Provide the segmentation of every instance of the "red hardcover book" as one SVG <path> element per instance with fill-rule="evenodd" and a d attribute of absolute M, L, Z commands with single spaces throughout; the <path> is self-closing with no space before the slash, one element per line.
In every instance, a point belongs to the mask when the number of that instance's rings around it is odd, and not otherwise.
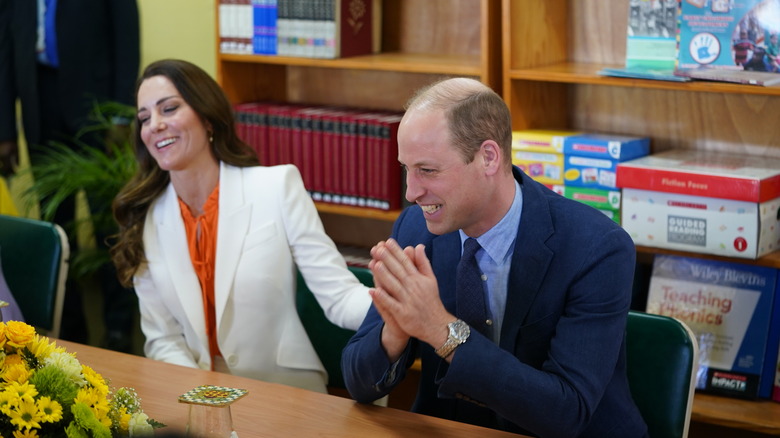
<path fill-rule="evenodd" d="M 380 177 L 380 208 L 384 210 L 393 210 L 400 209 L 403 194 L 401 188 L 401 169 L 398 163 L 398 149 L 397 136 L 398 128 L 403 114 L 396 114 L 379 118 L 380 157 L 378 161 Z"/>
<path fill-rule="evenodd" d="M 375 207 L 379 196 L 378 191 L 379 184 L 375 180 L 377 174 L 376 169 L 376 164 L 378 160 L 377 146 L 378 138 L 378 119 L 389 114 L 386 112 L 369 112 L 360 114 L 356 117 L 357 127 L 356 175 L 359 200 L 358 206 Z"/>
<path fill-rule="evenodd" d="M 342 186 L 343 203 L 349 205 L 358 205 L 358 200 L 359 194 L 357 176 L 357 158 L 358 144 L 357 121 L 359 114 L 358 110 L 350 109 L 345 111 L 341 118 L 342 135 L 339 159 L 342 170 L 341 174 Z"/>
<path fill-rule="evenodd" d="M 235 105 L 236 113 L 237 129 L 239 137 L 246 143 L 255 150 L 260 164 L 266 165 L 268 158 L 267 119 L 267 109 L 270 104 L 263 102 L 251 102 Z"/>
<path fill-rule="evenodd" d="M 684 150 L 672 150 L 620 163 L 617 167 L 617 186 L 621 188 L 629 188 L 760 203 L 780 197 L 780 159 L 747 155 L 739 155 L 708 151 Z"/>
<path fill-rule="evenodd" d="M 326 17 L 322 22 L 322 37 L 317 39 L 320 45 L 316 48 L 313 56 L 328 58 L 337 58 L 364 55 L 379 52 L 381 45 L 381 0 L 324 0 L 325 8 L 329 8 L 330 12 L 325 13 Z"/>
<path fill-rule="evenodd" d="M 311 171 L 311 177 L 312 185 L 311 190 L 312 198 L 316 201 L 322 201 L 325 192 L 323 148 L 323 120 L 328 109 L 322 107 L 313 107 L 303 110 L 304 117 L 309 120 L 310 130 L 304 130 L 304 135 L 303 139 L 304 143 L 304 160 L 308 169 Z"/>
<path fill-rule="evenodd" d="M 342 188 L 341 185 L 341 177 L 342 167 L 340 161 L 341 135 L 341 118 L 344 112 L 336 108 L 326 108 L 323 114 L 322 123 L 322 159 L 324 186 L 323 202 L 341 203 Z"/>
<path fill-rule="evenodd" d="M 305 187 L 315 200 L 319 200 L 315 195 L 317 190 L 315 180 L 315 170 L 317 166 L 317 162 L 314 158 L 313 144 L 314 140 L 314 129 L 320 130 L 319 126 L 315 127 L 315 123 L 317 120 L 317 113 L 321 109 L 318 107 L 304 107 L 296 110 L 296 115 L 300 123 L 294 123 L 295 126 L 299 126 L 299 130 L 295 127 L 293 130 L 293 160 L 296 164 L 301 172 Z"/>
<path fill-rule="evenodd" d="M 249 136 L 250 131 L 251 133 L 250 126 L 251 108 L 255 103 L 242 103 L 240 104 L 235 104 L 233 108 L 234 112 L 235 126 L 238 137 L 248 145 L 254 149 L 253 139 Z"/>
<path fill-rule="evenodd" d="M 306 118 L 300 113 L 308 107 L 302 106 L 300 107 L 294 107 L 289 114 L 289 134 L 288 139 L 289 143 L 288 150 L 289 154 L 288 158 L 288 162 L 296 166 L 300 172 L 305 188 L 309 191 L 311 183 L 311 178 L 303 158 L 304 136 L 304 124 L 307 123 Z"/>
<path fill-rule="evenodd" d="M 290 132 L 291 115 L 296 106 L 293 104 L 271 104 L 268 109 L 268 123 L 269 153 L 268 166 L 291 163 L 290 140 Z"/>

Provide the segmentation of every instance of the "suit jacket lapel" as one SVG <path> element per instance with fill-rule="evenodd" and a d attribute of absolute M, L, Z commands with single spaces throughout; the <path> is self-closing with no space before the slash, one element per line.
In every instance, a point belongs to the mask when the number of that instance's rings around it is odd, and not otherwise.
<path fill-rule="evenodd" d="M 232 286 L 242 250 L 244 241 L 248 231 L 252 212 L 251 205 L 245 201 L 244 187 L 242 175 L 242 169 L 226 165 L 221 163 L 220 176 L 219 207 L 219 215 L 217 237 L 215 276 L 215 310 L 218 327 L 225 307 L 232 290 Z"/>
<path fill-rule="evenodd" d="M 513 352 L 519 331 L 531 306 L 536 299 L 554 253 L 546 244 L 546 240 L 554 233 L 548 203 L 542 192 L 542 186 L 515 171 L 515 176 L 523 189 L 523 208 L 513 254 L 509 276 L 506 307 L 500 340 L 501 348 Z"/>
<path fill-rule="evenodd" d="M 456 308 L 455 285 L 456 271 L 461 252 L 461 244 L 458 232 L 453 232 L 434 238 L 431 243 L 431 255 L 432 267 L 437 278 L 440 295 L 445 308 L 455 316 Z"/>
<path fill-rule="evenodd" d="M 181 214 L 177 195 L 172 184 L 169 184 L 159 203 L 155 205 L 155 217 L 160 250 L 162 260 L 167 260 L 168 273 L 176 293 L 179 297 L 188 318 L 201 339 L 205 339 L 205 325 L 199 280 L 192 265 L 183 221 Z"/>

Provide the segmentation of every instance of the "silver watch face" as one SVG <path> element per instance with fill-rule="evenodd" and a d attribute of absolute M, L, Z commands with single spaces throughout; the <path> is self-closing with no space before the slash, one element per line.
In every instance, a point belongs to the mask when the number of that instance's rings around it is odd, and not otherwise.
<path fill-rule="evenodd" d="M 467 323 L 461 320 L 457 320 L 447 325 L 449 326 L 450 336 L 451 337 L 461 342 L 465 341 L 468 337 L 470 333 L 470 329 Z"/>

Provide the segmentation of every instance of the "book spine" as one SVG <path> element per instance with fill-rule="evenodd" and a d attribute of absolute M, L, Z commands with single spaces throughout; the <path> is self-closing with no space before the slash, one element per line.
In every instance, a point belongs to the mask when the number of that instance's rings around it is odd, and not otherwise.
<path fill-rule="evenodd" d="M 374 20 L 373 1 L 369 0 L 356 0 L 362 7 L 353 7 L 354 1 L 342 0 L 335 0 L 334 7 L 336 29 L 336 50 L 335 57 L 347 57 L 371 54 L 374 48 L 372 27 Z"/>

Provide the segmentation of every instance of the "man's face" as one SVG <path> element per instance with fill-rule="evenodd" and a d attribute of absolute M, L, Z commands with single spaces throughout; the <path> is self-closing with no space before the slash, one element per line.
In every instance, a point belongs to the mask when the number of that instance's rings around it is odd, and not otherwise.
<path fill-rule="evenodd" d="M 399 161 L 407 170 L 406 180 L 407 184 L 406 199 L 410 202 L 417 203 L 422 208 L 428 229 L 432 233 L 439 235 L 461 229 L 469 235 L 475 237 L 485 231 L 480 228 L 480 219 L 485 213 L 481 207 L 485 199 L 484 192 L 487 183 L 482 168 L 482 152 L 478 152 L 473 161 L 467 165 L 452 144 L 446 120 L 440 111 L 421 109 L 407 111 L 400 125 L 398 134 L 399 152 Z"/>

